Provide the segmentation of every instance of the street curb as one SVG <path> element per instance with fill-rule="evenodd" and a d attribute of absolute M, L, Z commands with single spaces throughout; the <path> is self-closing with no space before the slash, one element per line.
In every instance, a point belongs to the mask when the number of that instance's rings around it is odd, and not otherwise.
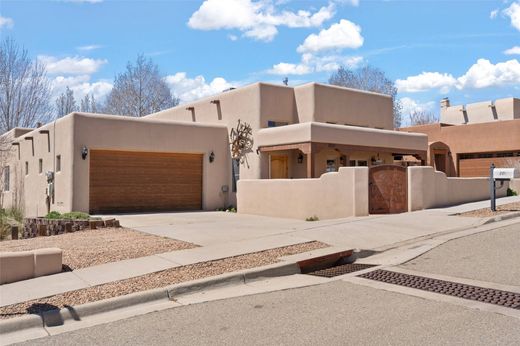
<path fill-rule="evenodd" d="M 505 221 L 506 220 L 518 217 L 520 217 L 520 212 L 511 212 L 513 213 L 509 213 L 489 218 L 483 222 L 483 225 L 488 224 L 495 222 Z"/>
<path fill-rule="evenodd" d="M 66 321 L 74 320 L 79 321 L 86 317 L 156 301 L 175 301 L 175 298 L 187 294 L 200 291 L 209 287 L 213 288 L 243 284 L 263 278 L 277 277 L 301 273 L 296 262 L 286 262 L 282 262 L 220 275 L 149 290 L 101 300 L 72 307 L 68 307 L 57 310 L 44 312 L 40 315 L 28 315 L 6 320 L 0 320 L 0 336 L 14 332 L 18 332 L 32 328 L 40 327 L 44 329 L 48 327 L 61 326 Z"/>

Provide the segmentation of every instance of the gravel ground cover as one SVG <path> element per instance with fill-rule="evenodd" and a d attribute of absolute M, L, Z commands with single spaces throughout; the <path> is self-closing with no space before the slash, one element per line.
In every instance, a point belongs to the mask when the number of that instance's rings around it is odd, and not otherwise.
<path fill-rule="evenodd" d="M 11 305 L 0 308 L 0 319 L 12 318 L 29 313 L 36 314 L 46 311 L 60 309 L 66 306 L 72 306 L 156 288 L 164 287 L 174 284 L 203 278 L 255 267 L 276 263 L 280 257 L 309 251 L 330 246 L 320 242 L 313 241 L 249 254 L 174 268 L 133 278 L 69 292 L 49 297 Z"/>
<path fill-rule="evenodd" d="M 497 211 L 493 213 L 489 208 L 485 208 L 472 211 L 459 214 L 461 216 L 472 217 L 490 217 L 508 213 L 518 211 L 520 211 L 520 202 L 513 202 L 515 203 L 510 203 L 502 205 L 496 207 Z"/>
<path fill-rule="evenodd" d="M 125 228 L 103 228 L 92 230 L 85 230 L 72 233 L 67 233 L 59 235 L 26 239 L 4 241 L 0 242 L 0 251 L 23 251 L 41 248 L 57 247 L 63 250 L 63 264 L 68 266 L 72 269 L 78 269 L 100 264 L 142 257 L 160 253 L 197 247 L 195 244 L 144 233 Z"/>

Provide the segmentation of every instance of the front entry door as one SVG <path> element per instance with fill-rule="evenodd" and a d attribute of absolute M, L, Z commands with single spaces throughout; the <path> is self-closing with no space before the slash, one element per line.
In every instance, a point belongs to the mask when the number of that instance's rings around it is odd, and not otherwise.
<path fill-rule="evenodd" d="M 272 155 L 271 158 L 271 167 L 270 178 L 273 179 L 287 179 L 288 177 L 288 156 L 286 155 Z"/>
<path fill-rule="evenodd" d="M 394 165 L 381 165 L 369 167 L 369 214 L 382 214 L 401 213 L 407 211 L 407 171 L 405 167 Z"/>

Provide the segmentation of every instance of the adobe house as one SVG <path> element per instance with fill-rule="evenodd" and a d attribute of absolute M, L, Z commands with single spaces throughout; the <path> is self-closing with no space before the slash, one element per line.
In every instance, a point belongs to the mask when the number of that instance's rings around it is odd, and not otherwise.
<path fill-rule="evenodd" d="M 97 114 L 73 113 L 36 129 L 14 129 L 1 137 L 10 147 L 9 155 L 2 164 L 2 207 L 17 205 L 23 208 L 27 216 L 43 216 L 49 210 L 97 213 L 187 210 L 212 210 L 236 203 L 236 183 L 238 179 L 301 178 L 314 178 L 347 166 L 370 166 L 394 163 L 406 155 L 415 157 L 421 164 L 427 161 L 428 140 L 425 134 L 393 131 L 392 98 L 380 94 L 315 83 L 292 87 L 261 83 L 256 83 L 140 118 Z"/>
<path fill-rule="evenodd" d="M 399 131 L 411 133 L 425 133 L 428 137 L 428 153 L 427 164 L 433 166 L 436 170 L 444 172 L 448 176 L 471 177 L 489 177 L 489 168 L 492 162 L 498 167 L 515 167 L 520 170 L 520 98 L 508 98 L 465 105 L 451 106 L 448 97 L 441 101 L 440 123 L 403 128 Z"/>

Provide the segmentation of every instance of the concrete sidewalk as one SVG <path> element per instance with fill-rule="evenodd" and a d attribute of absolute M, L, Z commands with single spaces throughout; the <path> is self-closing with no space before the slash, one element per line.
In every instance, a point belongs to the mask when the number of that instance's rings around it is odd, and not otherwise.
<path fill-rule="evenodd" d="M 180 266 L 214 260 L 316 240 L 340 248 L 379 249 L 398 243 L 429 235 L 471 228 L 481 224 L 484 219 L 453 216 L 450 208 L 391 215 L 385 215 L 310 222 L 217 212 L 195 213 L 176 213 L 129 215 L 118 215 L 122 225 L 142 231 L 192 242 L 204 246 L 197 248 L 177 251 L 95 266 L 0 286 L 0 306 L 4 306 L 97 285 L 129 278 Z M 520 201 L 520 197 L 498 200 L 499 204 Z M 470 207 L 477 209 L 483 207 L 477 203 Z"/>

